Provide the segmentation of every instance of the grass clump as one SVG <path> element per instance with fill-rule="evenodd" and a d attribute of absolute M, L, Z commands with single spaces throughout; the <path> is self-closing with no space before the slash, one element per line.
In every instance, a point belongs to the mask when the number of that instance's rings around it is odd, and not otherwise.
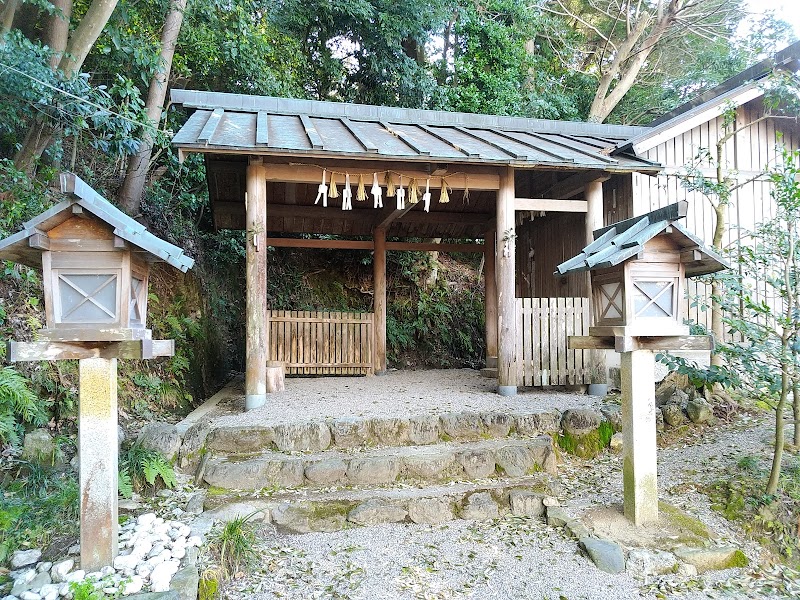
<path fill-rule="evenodd" d="M 228 522 L 220 529 L 211 534 L 208 549 L 214 559 L 219 566 L 222 578 L 228 579 L 249 566 L 257 555 L 255 548 L 256 542 L 255 528 L 251 520 L 259 512 L 253 512 L 248 515 L 235 518 Z"/>

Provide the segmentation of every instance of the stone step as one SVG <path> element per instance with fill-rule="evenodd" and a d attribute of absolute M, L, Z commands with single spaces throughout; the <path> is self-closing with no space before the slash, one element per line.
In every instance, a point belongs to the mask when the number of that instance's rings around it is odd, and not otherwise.
<path fill-rule="evenodd" d="M 279 531 L 291 533 L 328 532 L 356 526 L 364 526 L 383 523 L 418 523 L 437 524 L 458 518 L 472 520 L 495 519 L 509 514 L 538 517 L 544 514 L 545 498 L 554 495 L 553 484 L 545 474 L 518 478 L 504 478 L 492 481 L 459 483 L 433 486 L 310 492 L 300 491 L 278 492 L 267 498 L 221 496 L 209 495 L 204 515 L 210 519 L 225 521 L 248 515 L 274 524 Z"/>
<path fill-rule="evenodd" d="M 530 437 L 559 432 L 562 414 L 555 409 L 511 414 L 496 412 L 464 412 L 413 416 L 409 417 L 362 418 L 358 417 L 267 426 L 251 425 L 223 426 L 213 427 L 206 432 L 202 441 L 206 450 L 216 455 L 246 455 L 268 450 L 309 453 L 320 452 L 330 448 L 345 449 L 382 446 L 407 446 L 430 445 L 451 441 L 472 441 L 505 438 L 511 435 Z M 189 428 L 186 438 L 195 438 L 204 435 Z M 197 428 L 209 425 L 198 424 Z"/>
<path fill-rule="evenodd" d="M 206 460 L 200 478 L 213 488 L 248 490 L 338 486 L 377 486 L 393 484 L 397 482 L 420 483 L 458 481 L 501 476 L 521 477 L 536 472 L 556 473 L 556 457 L 551 436 L 544 435 L 529 439 L 484 440 L 479 442 L 445 443 L 429 446 L 390 447 L 362 450 L 341 451 L 333 450 L 314 454 L 290 456 L 282 453 L 268 452 L 250 458 L 214 456 Z"/>
<path fill-rule="evenodd" d="M 485 367 L 480 370 L 481 375 L 486 378 L 493 379 L 497 379 L 498 375 L 498 369 L 495 367 Z"/>

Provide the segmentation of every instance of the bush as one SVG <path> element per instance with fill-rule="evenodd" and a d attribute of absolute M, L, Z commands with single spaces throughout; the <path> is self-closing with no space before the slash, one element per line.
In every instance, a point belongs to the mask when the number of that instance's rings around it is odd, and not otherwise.
<path fill-rule="evenodd" d="M 147 491 L 155 492 L 162 487 L 173 488 L 177 483 L 172 465 L 167 460 L 164 456 L 155 450 L 147 449 L 137 442 L 133 442 L 121 455 L 120 460 L 119 491 L 125 497 L 130 497 L 134 491 L 140 492 Z"/>
<path fill-rule="evenodd" d="M 36 395 L 29 389 L 27 380 L 11 367 L 3 367 L 0 371 L 0 443 L 9 443 L 17 446 L 21 441 L 23 424 L 28 424 L 40 427 L 47 423 L 48 418 Z"/>

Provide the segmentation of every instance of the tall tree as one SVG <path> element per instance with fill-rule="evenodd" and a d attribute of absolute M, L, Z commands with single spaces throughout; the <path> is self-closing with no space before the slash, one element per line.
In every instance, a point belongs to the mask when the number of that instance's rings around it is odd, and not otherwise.
<path fill-rule="evenodd" d="M 118 203 L 121 209 L 130 214 L 135 214 L 138 208 L 150 163 L 155 135 L 154 131 L 158 128 L 167 91 L 167 85 L 177 42 L 188 0 L 171 0 L 162 31 L 159 61 L 150 83 L 145 107 L 148 120 L 154 128 L 146 130 L 137 153 L 130 157 L 124 181 L 118 195 Z"/>

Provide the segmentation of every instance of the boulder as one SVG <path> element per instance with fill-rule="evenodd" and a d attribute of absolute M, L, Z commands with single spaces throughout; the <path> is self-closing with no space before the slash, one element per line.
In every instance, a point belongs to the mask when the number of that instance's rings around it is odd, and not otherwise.
<path fill-rule="evenodd" d="M 713 416 L 713 411 L 711 405 L 703 399 L 699 398 L 694 400 L 689 401 L 686 408 L 689 419 L 694 423 L 698 424 L 707 422 L 712 420 Z"/>
<path fill-rule="evenodd" d="M 350 460 L 347 470 L 347 477 L 350 483 L 356 484 L 377 485 L 385 484 L 394 482 L 399 474 L 402 464 L 401 460 L 395 457 L 387 456 L 355 458 Z"/>
<path fill-rule="evenodd" d="M 265 487 L 274 487 L 285 488 L 298 487 L 304 483 L 304 465 L 302 460 L 291 458 L 282 459 L 276 458 L 261 458 L 244 461 L 210 460 L 206 466 L 203 477 L 206 482 L 210 485 L 227 489 L 259 489 Z"/>
<path fill-rule="evenodd" d="M 610 441 L 610 449 L 615 452 L 621 452 L 623 449 L 624 441 L 624 437 L 622 433 L 618 432 L 613 435 Z"/>
<path fill-rule="evenodd" d="M 600 425 L 602 421 L 602 416 L 593 410 L 589 409 L 568 409 L 563 413 L 561 421 L 561 428 L 568 434 L 574 437 L 582 437 L 594 433 Z"/>
<path fill-rule="evenodd" d="M 482 416 L 483 423 L 486 430 L 486 434 L 493 438 L 502 438 L 508 436 L 514 421 L 511 416 L 503 413 L 484 413 Z"/>
<path fill-rule="evenodd" d="M 13 553 L 11 559 L 11 568 L 15 570 L 37 563 L 42 555 L 42 549 L 32 549 L 30 550 L 18 550 Z"/>
<path fill-rule="evenodd" d="M 587 526 L 582 522 L 578 519 L 572 519 L 567 522 L 565 526 L 566 529 L 572 537 L 578 540 L 587 537 L 591 537 L 591 532 Z"/>
<path fill-rule="evenodd" d="M 664 422 L 673 427 L 681 426 L 686 420 L 683 410 L 678 404 L 666 404 L 661 407 L 661 411 L 663 415 Z"/>
<path fill-rule="evenodd" d="M 38 464 L 48 466 L 53 466 L 61 463 L 63 459 L 52 437 L 47 429 L 41 428 L 28 432 L 24 437 L 21 459 Z"/>
<path fill-rule="evenodd" d="M 460 441 L 476 441 L 482 439 L 484 432 L 484 424 L 480 414 L 471 412 L 463 412 L 461 413 L 447 413 L 440 416 L 440 420 L 443 434 L 453 440 Z"/>
<path fill-rule="evenodd" d="M 450 498 L 416 498 L 409 501 L 408 508 L 408 516 L 414 523 L 423 524 L 438 524 L 454 519 Z"/>
<path fill-rule="evenodd" d="M 441 425 L 438 415 L 422 415 L 410 418 L 408 435 L 410 443 L 414 445 L 426 445 L 438 443 L 441 435 Z"/>
<path fill-rule="evenodd" d="M 612 541 L 590 537 L 584 537 L 578 542 L 581 548 L 600 570 L 612 574 L 617 574 L 625 571 L 625 558 L 621 547 Z"/>
<path fill-rule="evenodd" d="M 545 511 L 542 495 L 528 490 L 515 489 L 509 493 L 509 502 L 512 514 L 518 516 L 541 517 Z"/>
<path fill-rule="evenodd" d="M 274 442 L 278 449 L 285 452 L 320 452 L 328 448 L 332 441 L 330 429 L 325 422 L 310 423 L 281 424 L 273 426 L 273 436 Z"/>
<path fill-rule="evenodd" d="M 547 525 L 554 527 L 564 527 L 571 519 L 563 507 L 558 506 L 546 506 Z"/>
<path fill-rule="evenodd" d="M 209 417 L 204 417 L 188 427 L 184 435 L 179 452 L 178 461 L 178 466 L 186 472 L 193 473 L 198 467 L 210 428 L 211 421 Z"/>
<path fill-rule="evenodd" d="M 516 445 L 510 445 L 499 448 L 494 452 L 494 456 L 497 466 L 500 467 L 505 474 L 512 477 L 519 477 L 531 474 L 534 471 L 540 466 L 536 460 L 536 453 L 528 447 Z"/>
<path fill-rule="evenodd" d="M 372 431 L 377 444 L 392 447 L 405 445 L 409 443 L 409 422 L 407 419 L 395 418 L 383 418 L 372 420 Z"/>
<path fill-rule="evenodd" d="M 483 449 L 468 450 L 457 452 L 457 460 L 468 477 L 473 479 L 477 479 L 489 477 L 495 473 L 495 460 L 493 455 L 490 451 Z"/>
<path fill-rule="evenodd" d="M 699 573 L 715 570 L 722 570 L 735 567 L 744 567 L 749 564 L 749 560 L 742 551 L 733 546 L 720 546 L 716 547 L 704 547 L 700 548 L 686 547 L 681 547 L 674 550 L 674 554 L 683 562 L 694 566 Z"/>
<path fill-rule="evenodd" d="M 676 372 L 669 373 L 656 387 L 655 394 L 656 407 L 660 407 L 666 404 L 678 404 L 685 408 L 685 402 L 689 400 L 689 396 L 694 394 L 694 389 L 689 383 L 687 377 Z"/>
<path fill-rule="evenodd" d="M 347 520 L 358 525 L 371 525 L 383 523 L 395 523 L 404 521 L 408 515 L 408 511 L 399 505 L 388 501 L 376 499 L 371 499 L 359 505 L 348 514 Z"/>
<path fill-rule="evenodd" d="M 190 565 L 179 569 L 173 576 L 169 586 L 170 590 L 176 592 L 181 600 L 196 600 L 198 592 L 199 580 L 199 573 L 196 566 Z"/>
<path fill-rule="evenodd" d="M 340 418 L 329 423 L 329 427 L 333 438 L 333 443 L 336 447 L 343 448 L 352 448 L 365 446 L 372 437 L 371 430 L 371 422 L 358 418 Z"/>
<path fill-rule="evenodd" d="M 328 458 L 307 463 L 305 469 L 305 477 L 312 483 L 318 485 L 331 485 L 343 483 L 346 477 L 347 465 L 344 460 L 337 458 Z"/>
<path fill-rule="evenodd" d="M 198 489 L 189 496 L 184 509 L 186 513 L 195 515 L 200 514 L 203 512 L 207 491 L 204 489 Z"/>
<path fill-rule="evenodd" d="M 428 480 L 444 479 L 450 473 L 455 462 L 455 457 L 452 451 L 448 450 L 439 450 L 431 449 L 424 452 L 410 454 L 403 457 L 407 476 L 413 479 Z"/>
<path fill-rule="evenodd" d="M 545 434 L 557 433 L 559 431 L 562 415 L 558 410 L 551 410 L 527 414 L 518 414 L 514 416 L 514 426 L 517 432 L 520 436 L 533 437 Z"/>
<path fill-rule="evenodd" d="M 247 501 L 243 501 L 225 504 L 207 512 L 206 510 L 205 516 L 219 522 L 229 522 L 238 518 L 250 517 L 250 521 L 261 521 L 270 522 L 269 502 L 262 500 L 251 500 Z"/>
<path fill-rule="evenodd" d="M 156 451 L 163 455 L 168 461 L 172 461 L 177 458 L 182 442 L 176 426 L 169 423 L 157 422 L 145 424 L 137 438 L 137 442 L 144 448 Z"/>
<path fill-rule="evenodd" d="M 461 510 L 460 514 L 461 518 L 468 520 L 484 520 L 495 519 L 499 517 L 499 508 L 489 492 L 477 492 L 468 496 Z"/>
<path fill-rule="evenodd" d="M 656 431 L 663 432 L 665 426 L 663 412 L 659 409 L 655 410 L 656 422 Z"/>
<path fill-rule="evenodd" d="M 600 410 L 603 420 L 607 421 L 613 428 L 617 432 L 621 431 L 623 427 L 621 406 L 617 404 L 607 404 L 602 406 Z"/>
<path fill-rule="evenodd" d="M 64 582 L 67 575 L 75 565 L 75 561 L 69 558 L 52 565 L 50 572 L 51 578 L 54 583 L 59 583 Z"/>
<path fill-rule="evenodd" d="M 629 551 L 626 563 L 626 571 L 635 578 L 644 579 L 651 576 L 669 574 L 674 572 L 678 564 L 676 557 L 672 553 L 658 550 L 649 550 L 641 548 L 634 548 Z"/>
<path fill-rule="evenodd" d="M 206 447 L 211 451 L 222 454 L 249 454 L 259 452 L 269 448 L 273 441 L 273 431 L 270 427 L 248 426 L 229 426 L 216 428 L 208 432 L 205 442 Z M 186 432 L 188 438 L 190 430 Z M 188 442 L 185 438 L 184 445 Z"/>

